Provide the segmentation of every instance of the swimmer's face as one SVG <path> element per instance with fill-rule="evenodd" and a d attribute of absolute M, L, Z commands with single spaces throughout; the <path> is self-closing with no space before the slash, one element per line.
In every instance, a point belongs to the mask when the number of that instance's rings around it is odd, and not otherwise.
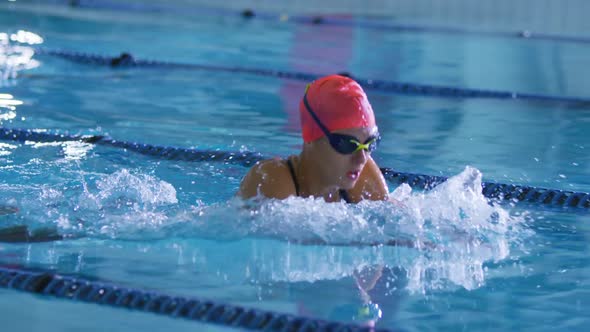
<path fill-rule="evenodd" d="M 338 186 L 339 188 L 347 190 L 353 188 L 357 181 L 359 176 L 370 156 L 370 152 L 365 149 L 360 149 L 350 154 L 343 154 L 336 151 L 331 145 L 327 137 L 323 137 L 317 141 L 318 147 L 318 158 L 321 158 L 322 172 L 327 181 L 331 184 Z M 333 134 L 338 134 L 347 135 L 355 137 L 358 142 L 365 143 L 378 134 L 377 127 L 365 127 L 334 131 Z"/>

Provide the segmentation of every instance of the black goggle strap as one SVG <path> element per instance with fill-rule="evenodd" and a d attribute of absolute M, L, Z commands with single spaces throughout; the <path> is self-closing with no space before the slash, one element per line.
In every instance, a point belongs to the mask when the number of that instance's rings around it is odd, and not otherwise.
<path fill-rule="evenodd" d="M 320 120 L 317 115 L 313 112 L 311 107 L 308 102 L 307 97 L 307 93 L 305 93 L 303 99 L 304 104 L 307 110 L 315 121 L 316 123 L 324 133 L 324 134 L 330 138 L 331 134 L 328 129 Z"/>
<path fill-rule="evenodd" d="M 307 91 L 309 88 L 309 84 L 307 85 L 303 100 L 304 104 L 307 110 L 312 117 L 316 123 L 324 133 L 329 139 L 331 142 L 332 140 L 333 134 L 331 134 L 327 127 L 321 122 L 319 118 L 312 109 L 307 99 Z M 373 144 L 374 143 L 370 140 L 375 140 L 374 144 L 377 144 L 377 142 L 380 138 L 380 136 L 378 136 L 371 139 L 364 143 L 362 143 L 358 142 L 355 137 L 354 141 L 350 141 L 350 143 L 353 143 L 358 146 L 360 145 Z"/>

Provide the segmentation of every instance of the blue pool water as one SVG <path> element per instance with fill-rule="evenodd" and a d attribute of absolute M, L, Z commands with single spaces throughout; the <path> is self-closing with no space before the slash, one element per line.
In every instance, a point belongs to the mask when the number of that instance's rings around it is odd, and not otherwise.
<path fill-rule="evenodd" d="M 382 315 L 374 321 L 378 327 L 400 330 L 587 330 L 590 283 L 587 211 L 520 204 L 491 204 L 479 193 L 480 179 L 566 190 L 590 192 L 589 155 L 590 105 L 515 100 L 450 98 L 395 94 L 368 90 L 384 142 L 374 156 L 379 165 L 407 172 L 451 176 L 451 181 L 426 194 L 390 183 L 390 192 L 403 203 L 403 207 L 372 201 L 353 206 L 294 198 L 281 202 L 266 202 L 251 210 L 233 196 L 248 168 L 233 164 L 163 160 L 109 147 L 82 143 L 0 142 L 0 204 L 19 207 L 19 213 L 0 216 L 0 226 L 26 225 L 33 230 L 53 229 L 69 239 L 43 243 L 21 244 L 0 243 L 1 265 L 51 269 L 64 273 L 114 282 L 122 285 L 331 320 L 364 324 L 370 319 L 361 317 L 363 302 L 377 303 Z M 590 45 L 549 41 L 377 30 L 354 26 L 320 26 L 222 16 L 199 17 L 108 11 L 18 2 L 0 4 L 0 119 L 1 127 L 41 129 L 53 132 L 106 135 L 119 140 L 192 148 L 259 152 L 267 156 L 287 156 L 300 150 L 297 106 L 306 82 L 215 71 L 99 67 L 33 53 L 34 46 L 115 56 L 130 51 L 135 58 L 221 66 L 233 66 L 321 74 L 346 71 L 363 78 L 564 96 L 590 97 L 586 90 Z M 1 289 L 0 311 L 7 328 L 52 331 L 75 330 L 220 330 L 224 328 L 86 304 L 75 304 Z M 436 245 L 432 248 L 343 246 L 395 238 Z M 374 286 L 364 295 L 357 287 L 380 275 Z M 298 243 L 319 239 L 327 245 L 302 245 Z"/>

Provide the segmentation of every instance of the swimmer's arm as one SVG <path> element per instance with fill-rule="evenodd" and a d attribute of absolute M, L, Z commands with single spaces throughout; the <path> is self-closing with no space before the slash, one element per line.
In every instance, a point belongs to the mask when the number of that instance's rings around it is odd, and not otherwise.
<path fill-rule="evenodd" d="M 357 184 L 349 192 L 353 200 L 357 202 L 364 199 L 373 200 L 388 200 L 388 185 L 380 169 L 373 159 L 369 158 L 359 177 Z"/>
<path fill-rule="evenodd" d="M 18 212 L 18 208 L 14 206 L 6 205 L 0 205 L 0 216 L 3 215 L 5 215 L 14 214 Z"/>
<path fill-rule="evenodd" d="M 0 243 L 4 242 L 11 243 L 20 243 L 43 242 L 55 241 L 64 239 L 64 237 L 57 232 L 57 230 L 50 228 L 46 228 L 38 229 L 32 232 L 29 229 L 26 225 L 18 225 L 14 226 L 7 227 L 3 228 L 0 228 Z"/>
<path fill-rule="evenodd" d="M 367 267 L 363 267 L 361 270 L 355 269 L 353 276 L 355 280 L 357 286 L 365 303 L 370 303 L 371 301 L 370 295 L 367 293 L 373 289 L 383 274 L 383 265 L 378 264 L 376 265 Z"/>
<path fill-rule="evenodd" d="M 279 159 L 273 159 L 260 162 L 254 165 L 246 175 L 242 181 L 237 196 L 246 199 L 254 197 L 261 196 L 268 198 L 284 199 L 295 194 L 295 189 L 288 168 L 283 160 Z"/>

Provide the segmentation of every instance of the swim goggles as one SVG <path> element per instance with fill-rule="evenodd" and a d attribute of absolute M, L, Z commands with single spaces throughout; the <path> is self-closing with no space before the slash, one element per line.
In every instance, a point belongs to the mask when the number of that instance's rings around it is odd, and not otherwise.
<path fill-rule="evenodd" d="M 352 154 L 363 149 L 369 152 L 372 152 L 376 149 L 381 138 L 378 133 L 369 137 L 363 144 L 355 137 L 350 135 L 336 134 L 330 132 L 325 125 L 321 122 L 316 114 L 312 110 L 307 99 L 307 93 L 305 93 L 303 99 L 304 104 L 307 110 L 328 139 L 331 146 L 338 152 L 342 154 Z"/>

